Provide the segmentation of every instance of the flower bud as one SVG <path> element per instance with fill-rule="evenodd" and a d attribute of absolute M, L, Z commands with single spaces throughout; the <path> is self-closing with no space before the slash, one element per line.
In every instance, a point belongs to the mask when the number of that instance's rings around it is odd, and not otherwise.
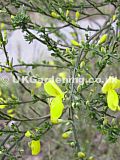
<path fill-rule="evenodd" d="M 71 40 L 71 44 L 74 46 L 80 47 L 80 44 L 76 41 L 75 40 Z"/>
<path fill-rule="evenodd" d="M 31 134 L 29 130 L 25 133 L 25 137 L 29 138 L 31 135 Z"/>
<path fill-rule="evenodd" d="M 86 157 L 85 153 L 81 152 L 78 152 L 78 157 L 81 158 L 85 158 Z"/>
<path fill-rule="evenodd" d="M 98 44 L 102 44 L 106 42 L 107 38 L 107 34 L 104 34 L 100 39 L 98 42 Z"/>
<path fill-rule="evenodd" d="M 93 156 L 91 156 L 87 159 L 90 160 L 95 160 Z"/>
<path fill-rule="evenodd" d="M 75 17 L 76 21 L 80 18 L 80 14 L 77 10 Z"/>
<path fill-rule="evenodd" d="M 59 16 L 56 12 L 52 11 L 51 14 L 51 16 L 55 18 L 59 18 Z"/>
<path fill-rule="evenodd" d="M 73 131 L 66 131 L 68 132 L 64 132 L 62 135 L 62 138 L 65 139 L 69 138 L 72 132 Z"/>

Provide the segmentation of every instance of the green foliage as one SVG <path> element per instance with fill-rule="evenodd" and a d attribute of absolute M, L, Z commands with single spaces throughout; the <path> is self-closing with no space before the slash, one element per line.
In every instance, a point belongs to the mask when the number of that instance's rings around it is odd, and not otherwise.
<path fill-rule="evenodd" d="M 100 145 L 104 140 L 107 145 L 112 145 L 116 146 L 119 141 L 120 132 L 119 111 L 119 97 L 120 80 L 119 68 L 120 56 L 119 52 L 120 36 L 119 30 L 120 26 L 120 10 L 119 1 L 111 0 L 100 1 L 64 0 L 59 1 L 55 0 L 27 0 L 25 1 L 11 0 L 9 5 L 2 3 L 5 12 L 9 22 L 4 21 L 5 25 L 0 24 L 0 49 L 5 56 L 6 62 L 0 61 L 1 86 L 0 91 L 0 119 L 1 123 L 0 134 L 0 156 L 1 160 L 9 159 L 13 160 L 24 159 L 26 155 L 34 155 L 39 154 L 40 150 L 44 159 L 53 159 L 58 160 L 62 159 L 87 160 L 93 160 L 98 158 L 102 160 L 106 159 L 110 152 L 110 147 L 107 148 L 107 153 L 99 153 L 99 148 L 95 141 L 99 141 Z M 14 64 L 14 57 L 10 58 L 7 46 L 9 39 L 7 36 L 7 28 L 12 30 L 21 29 L 25 39 L 29 44 L 35 40 L 45 45 L 52 57 L 52 61 L 41 61 L 27 63 L 19 59 L 18 64 Z M 51 81 L 47 83 L 40 78 L 49 78 L 53 76 L 62 79 L 61 83 L 57 84 Z M 88 25 L 81 25 L 89 19 L 95 26 Z M 101 18 L 106 22 L 98 24 L 95 18 Z M 101 140 L 95 139 L 96 134 L 102 136 Z M 8 75 L 8 81 L 2 77 L 4 74 Z M 69 78 L 69 82 L 65 82 L 66 78 Z M 13 77 L 17 82 L 13 83 Z M 112 151 L 114 160 L 115 155 Z M 114 11 L 110 8 L 114 7 Z M 104 88 L 103 87 L 107 88 L 107 92 Z M 111 76 L 115 77 L 109 78 Z"/>
<path fill-rule="evenodd" d="M 29 24 L 30 18 L 29 20 L 29 16 L 26 15 L 26 10 L 25 12 L 24 8 L 20 8 L 20 11 L 18 12 L 16 16 L 12 17 L 12 24 L 14 28 L 19 27 L 23 30 L 26 30 L 26 26 L 28 22 Z"/>

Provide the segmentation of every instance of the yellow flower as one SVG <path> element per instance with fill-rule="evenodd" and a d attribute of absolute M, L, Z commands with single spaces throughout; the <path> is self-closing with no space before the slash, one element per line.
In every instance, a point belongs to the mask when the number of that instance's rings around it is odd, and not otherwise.
<path fill-rule="evenodd" d="M 40 152 L 41 147 L 40 142 L 40 140 L 32 140 L 30 144 L 31 152 L 32 150 L 32 155 L 38 155 Z"/>
<path fill-rule="evenodd" d="M 50 106 L 50 118 L 52 123 L 57 123 L 58 119 L 61 117 L 64 107 L 63 103 L 62 102 L 62 98 L 64 98 L 64 93 L 62 91 L 54 81 L 49 81 L 45 83 L 44 86 L 45 91 L 50 95 L 56 97 L 52 99 Z"/>
<path fill-rule="evenodd" d="M 117 94 L 115 90 L 116 89 L 120 88 L 120 80 L 119 80 L 115 77 L 116 78 L 112 77 L 109 77 L 109 78 L 105 83 L 102 88 L 102 92 L 106 94 L 107 94 L 107 103 L 109 108 L 114 111 L 120 110 L 119 103 L 119 99 Z"/>
<path fill-rule="evenodd" d="M 111 110 L 115 111 L 120 109 L 119 105 L 119 101 L 117 93 L 113 90 L 109 90 L 107 96 L 107 102 L 108 106 Z"/>
<path fill-rule="evenodd" d="M 78 157 L 81 158 L 85 158 L 86 157 L 85 153 L 81 152 L 78 152 Z"/>
<path fill-rule="evenodd" d="M 98 44 L 104 44 L 102 43 L 106 42 L 107 38 L 107 34 L 104 34 L 100 39 L 98 42 Z"/>
<path fill-rule="evenodd" d="M 29 130 L 25 133 L 25 137 L 29 138 L 31 135 L 31 134 Z"/>
<path fill-rule="evenodd" d="M 62 91 L 54 81 L 51 80 L 49 81 L 44 84 L 44 88 L 47 93 L 51 96 L 55 96 L 54 97 L 58 96 L 62 98 L 64 98 L 64 93 Z"/>
<path fill-rule="evenodd" d="M 104 84 L 102 88 L 102 92 L 106 94 L 108 91 L 112 89 L 112 90 L 120 88 L 120 80 L 119 80 L 115 77 L 110 76 Z"/>
<path fill-rule="evenodd" d="M 72 132 L 73 131 L 66 131 L 68 132 L 64 132 L 62 135 L 62 138 L 65 139 L 69 138 Z"/>
<path fill-rule="evenodd" d="M 54 122 L 58 120 L 61 116 L 64 108 L 64 106 L 62 102 L 62 99 L 58 96 L 59 97 L 55 97 L 52 101 L 50 107 L 50 114 L 51 122 L 53 122 L 54 120 Z"/>

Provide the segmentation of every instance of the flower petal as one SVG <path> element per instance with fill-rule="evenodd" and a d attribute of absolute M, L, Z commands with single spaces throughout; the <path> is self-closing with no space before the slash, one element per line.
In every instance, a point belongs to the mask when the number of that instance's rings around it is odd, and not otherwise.
<path fill-rule="evenodd" d="M 113 89 L 117 89 L 120 88 L 120 80 L 115 77 L 110 76 L 104 84 L 102 88 L 102 92 L 106 94 L 108 91 L 112 89 L 113 91 Z"/>
<path fill-rule="evenodd" d="M 47 93 L 51 96 L 56 96 L 54 97 L 59 96 L 61 96 L 59 97 L 64 98 L 64 93 L 62 91 L 55 82 L 51 80 L 52 81 L 49 81 L 44 84 L 44 88 Z"/>
<path fill-rule="evenodd" d="M 40 148 L 41 148 L 40 144 L 40 140 L 32 140 L 30 146 L 32 153 L 32 155 L 38 155 L 40 152 Z"/>
<path fill-rule="evenodd" d="M 119 101 L 117 93 L 113 90 L 109 90 L 108 92 L 107 99 L 108 106 L 111 110 L 115 111 L 118 110 L 119 106 Z"/>
<path fill-rule="evenodd" d="M 120 80 L 116 78 L 114 78 L 113 85 L 113 89 L 117 89 L 120 88 Z"/>
<path fill-rule="evenodd" d="M 51 121 L 53 121 L 54 119 L 54 121 L 61 117 L 64 107 L 63 102 L 62 104 L 62 99 L 59 97 L 57 97 L 53 99 L 50 106 L 50 111 Z"/>

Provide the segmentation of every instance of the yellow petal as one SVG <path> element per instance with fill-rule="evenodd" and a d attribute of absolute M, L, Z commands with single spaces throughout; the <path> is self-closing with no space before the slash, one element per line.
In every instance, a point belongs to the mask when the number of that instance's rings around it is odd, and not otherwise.
<path fill-rule="evenodd" d="M 113 90 L 109 90 L 108 92 L 107 99 L 108 106 L 110 109 L 114 111 L 118 110 L 119 105 L 119 101 L 117 93 Z"/>
<path fill-rule="evenodd" d="M 59 96 L 61 96 L 59 97 L 64 98 L 64 93 L 62 91 L 55 82 L 51 80 L 52 81 L 49 81 L 44 84 L 44 88 L 47 93 L 51 96 L 56 96 L 54 97 Z"/>
<path fill-rule="evenodd" d="M 114 78 L 113 83 L 113 89 L 117 89 L 120 88 L 120 80 L 116 78 Z"/>
<path fill-rule="evenodd" d="M 50 111 L 51 121 L 53 121 L 54 119 L 54 121 L 60 118 L 62 114 L 64 107 L 64 106 L 60 97 L 57 97 L 53 99 L 50 106 Z"/>
<path fill-rule="evenodd" d="M 113 91 L 113 89 L 117 89 L 120 88 L 120 80 L 115 77 L 110 76 L 104 84 L 102 88 L 102 92 L 106 94 L 108 91 L 112 89 Z"/>
<path fill-rule="evenodd" d="M 104 84 L 102 88 L 102 92 L 106 94 L 111 88 L 112 90 L 112 77 L 109 77 L 105 83 Z"/>
<path fill-rule="evenodd" d="M 104 34 L 100 39 L 98 42 L 98 44 L 104 44 L 102 43 L 106 42 L 107 38 L 107 34 Z"/>
<path fill-rule="evenodd" d="M 40 152 L 40 148 L 41 148 L 40 144 L 40 140 L 32 140 L 30 146 L 32 153 L 32 155 L 38 155 Z"/>

